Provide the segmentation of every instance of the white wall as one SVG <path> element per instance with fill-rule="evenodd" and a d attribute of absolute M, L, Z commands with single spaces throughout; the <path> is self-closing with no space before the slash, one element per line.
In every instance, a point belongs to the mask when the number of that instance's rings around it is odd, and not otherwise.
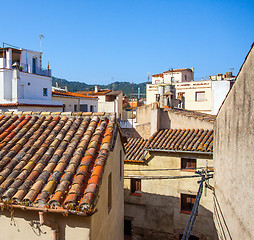
<path fill-rule="evenodd" d="M 221 80 L 223 81 L 212 81 L 212 114 L 216 115 L 217 114 L 219 109 L 227 94 L 230 89 L 230 81 L 225 81 Z"/>
<path fill-rule="evenodd" d="M 90 106 L 93 106 L 93 112 L 98 112 L 98 99 L 91 99 L 81 98 L 80 101 L 80 105 L 84 105 L 87 104 L 87 109 L 89 113 L 90 110 Z"/>

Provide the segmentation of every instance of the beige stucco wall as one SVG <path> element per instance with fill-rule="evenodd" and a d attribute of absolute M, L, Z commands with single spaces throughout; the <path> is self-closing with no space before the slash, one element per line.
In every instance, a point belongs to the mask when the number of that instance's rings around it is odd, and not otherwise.
<path fill-rule="evenodd" d="M 218 202 L 215 201 L 215 208 L 218 213 L 214 218 L 219 235 L 221 239 L 254 239 L 254 199 L 254 183 L 253 179 L 254 173 L 254 156 L 253 152 L 254 134 L 254 51 L 252 47 L 252 50 L 238 75 L 237 79 L 222 106 L 217 116 L 215 131 L 215 143 L 214 162 L 216 174 L 215 173 L 216 194 Z"/>
<path fill-rule="evenodd" d="M 176 94 L 177 96 L 179 92 L 184 92 L 185 102 L 185 109 L 198 111 L 211 114 L 212 112 L 212 83 L 211 79 L 206 81 L 194 81 L 186 83 L 177 83 L 175 86 L 176 90 Z M 205 93 L 205 100 L 203 101 L 197 101 L 195 100 L 195 96 L 196 92 L 202 92 L 204 91 Z"/>
<path fill-rule="evenodd" d="M 161 128 L 175 128 L 188 129 L 186 128 L 193 129 L 191 128 L 197 129 L 195 128 L 204 129 L 213 129 L 213 123 L 211 122 L 200 119 L 194 117 L 177 114 L 169 110 L 165 110 L 161 112 L 160 125 Z"/>
<path fill-rule="evenodd" d="M 125 217 L 132 220 L 133 227 L 138 227 L 146 229 L 153 229 L 159 231 L 178 235 L 183 232 L 189 218 L 189 214 L 180 213 L 180 199 L 181 193 L 197 195 L 199 185 L 197 182 L 198 178 L 193 178 L 189 179 L 172 179 L 150 180 L 141 180 L 141 185 L 142 197 L 130 195 L 130 180 L 126 179 L 124 184 L 125 192 Z M 161 169 L 173 169 L 181 167 L 181 157 L 186 157 L 197 158 L 197 167 L 205 167 L 207 161 L 208 166 L 213 166 L 213 162 L 210 155 L 196 155 L 188 154 L 186 155 L 180 154 L 156 152 L 151 155 L 148 160 L 148 165 L 134 164 L 125 163 L 125 171 L 125 176 L 139 176 L 142 178 L 143 175 L 150 176 L 176 176 L 193 175 L 193 172 L 187 172 L 178 170 L 164 171 L 153 171 L 149 172 L 139 171 L 126 171 L 127 170 Z M 212 215 L 213 209 L 212 193 L 209 189 L 204 189 L 199 208 L 198 213 L 192 234 L 194 232 L 198 234 L 207 236 L 207 239 L 213 239 L 214 231 L 213 219 Z M 213 180 L 209 181 L 213 186 Z"/>
<path fill-rule="evenodd" d="M 39 221 L 39 216 L 37 211 L 27 211 L 15 209 L 14 212 L 14 217 L 11 221 L 10 211 L 0 211 L 0 218 L 1 240 L 12 240 L 17 239 L 22 240 L 26 240 L 30 239 L 35 240 L 45 240 L 52 239 L 52 231 L 49 227 L 45 226 L 40 226 Z M 90 218 L 71 215 L 67 217 L 61 214 L 51 213 L 46 214 L 47 219 L 53 222 L 58 223 L 59 227 L 59 239 L 79 239 L 88 240 L 90 232 L 89 225 L 90 227 Z"/>
<path fill-rule="evenodd" d="M 65 112 L 74 112 L 74 105 L 77 105 L 77 111 L 79 111 L 79 98 L 69 97 L 56 96 L 52 96 L 52 100 L 55 101 L 61 101 L 64 105 L 65 103 Z M 63 111 L 63 107 L 62 110 L 60 111 Z"/>
<path fill-rule="evenodd" d="M 110 152 L 106 165 L 103 176 L 103 181 L 101 187 L 100 186 L 99 198 L 97 206 L 98 212 L 93 215 L 91 221 L 91 240 L 123 240 L 124 236 L 124 207 L 123 172 L 123 162 L 124 154 L 119 134 L 118 135 L 116 144 L 113 152 Z M 112 207 L 109 213 L 108 211 L 108 177 L 111 172 L 112 174 Z M 122 152 L 122 167 L 121 169 L 122 173 L 122 177 L 120 180 L 120 149 Z"/>
<path fill-rule="evenodd" d="M 212 113 L 212 83 L 211 79 L 206 81 L 197 81 L 185 82 L 175 83 L 176 95 L 177 97 L 179 92 L 184 92 L 185 102 L 185 109 L 198 111 L 210 114 Z M 146 87 L 146 92 L 147 104 L 150 104 L 156 102 L 156 94 L 158 94 L 158 84 L 147 84 Z M 195 92 L 205 91 L 205 101 L 195 101 Z"/>

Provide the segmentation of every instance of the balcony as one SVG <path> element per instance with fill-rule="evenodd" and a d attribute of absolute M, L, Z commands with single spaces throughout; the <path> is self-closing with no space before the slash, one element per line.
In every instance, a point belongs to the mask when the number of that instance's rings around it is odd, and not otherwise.
<path fill-rule="evenodd" d="M 52 75 L 51 69 L 47 69 L 38 67 L 34 67 L 30 65 L 18 62 L 16 63 L 18 63 L 20 67 L 19 70 L 22 72 L 34 74 L 44 76 L 51 77 Z M 12 65 L 15 63 L 12 61 L 8 61 L 2 58 L 0 58 L 0 68 L 11 69 L 12 69 Z"/>

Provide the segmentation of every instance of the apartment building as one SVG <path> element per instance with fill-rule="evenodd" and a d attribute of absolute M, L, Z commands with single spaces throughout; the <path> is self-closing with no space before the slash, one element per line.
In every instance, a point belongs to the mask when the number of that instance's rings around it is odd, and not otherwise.
<path fill-rule="evenodd" d="M 25 49 L 20 49 L 9 47 L 7 48 L 0 48 L 0 110 L 25 111 L 29 110 L 40 111 L 61 111 L 63 106 L 61 102 L 52 100 L 52 79 L 51 77 L 52 73 L 50 68 L 46 69 L 42 68 L 42 53 Z"/>

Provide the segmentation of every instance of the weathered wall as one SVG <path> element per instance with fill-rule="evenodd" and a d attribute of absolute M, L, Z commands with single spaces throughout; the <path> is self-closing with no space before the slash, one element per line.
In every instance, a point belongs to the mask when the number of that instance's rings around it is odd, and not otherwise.
<path fill-rule="evenodd" d="M 98 212 L 93 215 L 91 221 L 91 240 L 123 240 L 124 234 L 124 202 L 123 181 L 123 162 L 124 154 L 123 149 L 121 143 L 119 133 L 118 135 L 116 144 L 113 152 L 110 152 L 104 171 L 102 185 L 100 186 L 99 199 L 97 205 Z M 109 212 L 108 205 L 108 177 L 111 172 L 112 174 L 112 207 Z M 122 151 L 122 159 L 120 159 L 120 151 Z M 122 171 L 122 176 L 120 179 L 120 171 Z M 122 163 L 120 166 L 120 161 L 122 161 Z"/>
<path fill-rule="evenodd" d="M 161 111 L 160 126 L 161 129 L 166 128 L 180 128 L 184 129 L 188 128 L 193 129 L 191 128 L 213 129 L 213 123 L 204 120 L 189 116 L 182 115 L 169 111 Z"/>
<path fill-rule="evenodd" d="M 151 135 L 151 123 L 144 123 L 146 124 L 137 125 L 135 131 L 136 129 L 136 131 L 139 135 L 141 137 L 145 139 L 148 139 Z"/>
<path fill-rule="evenodd" d="M 26 240 L 30 239 L 37 240 L 45 240 L 52 239 L 52 231 L 50 227 L 44 226 L 40 226 L 39 221 L 39 215 L 37 211 L 27 211 L 15 209 L 14 214 L 13 220 L 11 220 L 10 211 L 1 211 L 0 217 L 1 235 L 1 240 L 14 240 L 12 239 Z M 64 239 L 68 240 L 77 239 L 81 239 L 88 240 L 90 232 L 89 228 L 90 224 L 90 220 L 89 217 L 83 217 L 71 215 L 67 217 L 57 213 L 47 213 L 46 215 L 47 219 L 59 225 L 59 238 L 60 240 Z"/>
<path fill-rule="evenodd" d="M 219 236 L 223 239 L 254 239 L 254 206 L 253 202 L 254 196 L 254 160 L 253 148 L 254 138 L 254 50 L 253 47 L 238 75 L 237 79 L 222 106 L 217 116 L 215 131 L 215 149 L 214 156 L 216 193 L 217 201 L 215 201 L 215 209 L 217 213 L 214 218 Z"/>
<path fill-rule="evenodd" d="M 132 220 L 133 227 L 145 229 L 150 229 L 162 232 L 170 233 L 172 237 L 178 237 L 183 232 L 189 218 L 189 214 L 180 213 L 180 199 L 181 193 L 197 195 L 199 185 L 197 182 L 198 178 L 190 178 L 188 179 L 179 179 L 141 180 L 141 186 L 142 196 L 135 196 L 130 194 L 130 180 L 126 179 L 124 184 L 125 192 L 125 217 Z M 205 167 L 207 162 L 209 167 L 213 166 L 212 155 L 208 155 L 163 153 L 158 152 L 151 155 L 148 160 L 148 165 L 132 164 L 125 164 L 125 176 L 150 176 L 176 176 L 193 175 L 193 172 L 189 172 L 177 170 L 165 171 L 152 171 L 148 172 L 144 171 L 128 171 L 130 170 L 165 169 L 179 169 L 181 166 L 181 157 L 186 157 L 197 158 L 197 167 Z M 206 236 L 209 239 L 213 239 L 214 232 L 213 217 L 213 203 L 212 192 L 208 189 L 204 189 L 199 208 L 195 224 L 192 233 L 196 231 L 196 236 L 202 237 Z M 213 185 L 212 181 L 209 182 Z"/>

